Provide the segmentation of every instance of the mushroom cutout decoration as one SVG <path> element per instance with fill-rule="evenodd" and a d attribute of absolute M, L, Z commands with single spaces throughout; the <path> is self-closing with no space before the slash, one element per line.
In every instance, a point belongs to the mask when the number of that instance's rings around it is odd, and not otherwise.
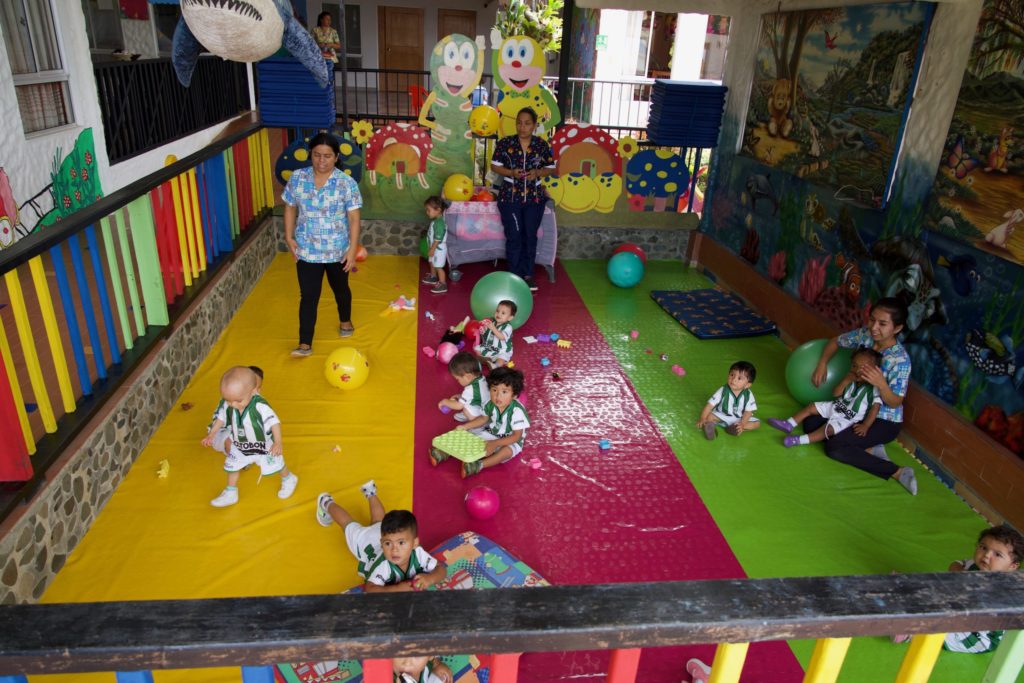
<path fill-rule="evenodd" d="M 397 189 L 403 189 L 403 176 L 415 174 L 420 186 L 427 190 L 429 186 L 424 175 L 426 168 L 426 159 L 432 148 L 432 142 L 429 129 L 406 123 L 396 123 L 385 126 L 376 133 L 368 144 L 366 151 L 366 160 L 370 183 L 376 186 L 377 174 L 389 177 L 394 176 Z"/>
<path fill-rule="evenodd" d="M 621 193 L 622 183 L 622 159 L 618 151 L 618 141 L 605 131 L 588 124 L 569 124 L 560 128 L 552 140 L 553 153 L 559 177 L 545 179 L 549 194 L 558 207 L 574 213 L 580 213 L 594 209 L 605 213 L 610 212 Z"/>
<path fill-rule="evenodd" d="M 606 173 L 622 174 L 622 159 L 618 151 L 618 141 L 605 131 L 588 124 L 568 124 L 559 128 L 551 143 L 554 158 L 556 163 L 558 176 L 573 173 L 580 173 L 593 177 Z"/>
<path fill-rule="evenodd" d="M 689 180 L 689 172 L 683 158 L 667 149 L 654 149 L 641 151 L 628 160 L 626 174 L 627 190 L 630 194 L 643 197 L 651 196 L 655 198 L 654 211 L 665 211 L 668 204 L 667 197 L 681 194 L 686 191 Z"/>

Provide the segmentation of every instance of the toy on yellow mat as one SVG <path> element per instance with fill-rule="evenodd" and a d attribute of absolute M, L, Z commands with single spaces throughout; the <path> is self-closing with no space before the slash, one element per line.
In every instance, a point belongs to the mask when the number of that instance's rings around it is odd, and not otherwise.
<path fill-rule="evenodd" d="M 160 461 L 158 470 L 157 471 L 157 478 L 167 478 L 169 475 L 170 465 L 169 460 L 165 459 Z"/>
<path fill-rule="evenodd" d="M 346 390 L 356 389 L 363 385 L 368 377 L 369 371 L 369 362 L 360 351 L 351 347 L 341 347 L 331 352 L 325 362 L 324 373 L 326 380 L 333 386 Z"/>
<path fill-rule="evenodd" d="M 442 453 L 464 462 L 474 462 L 485 457 L 485 440 L 465 430 L 452 430 L 434 438 L 431 445 Z"/>
<path fill-rule="evenodd" d="M 396 299 L 390 302 L 387 307 L 380 314 L 382 317 L 401 310 L 415 310 L 416 298 L 406 298 L 403 294 Z"/>

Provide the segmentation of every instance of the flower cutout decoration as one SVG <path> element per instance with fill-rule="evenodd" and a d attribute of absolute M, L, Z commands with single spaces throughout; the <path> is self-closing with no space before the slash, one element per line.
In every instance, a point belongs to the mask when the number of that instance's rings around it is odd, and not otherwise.
<path fill-rule="evenodd" d="M 623 136 L 618 142 L 617 149 L 620 156 L 624 159 L 628 159 L 638 152 L 638 142 L 632 136 Z"/>
<path fill-rule="evenodd" d="M 631 211 L 643 211 L 646 199 L 646 195 L 635 194 L 631 194 L 628 199 L 628 203 Z"/>
<path fill-rule="evenodd" d="M 373 136 L 373 127 L 370 121 L 364 120 L 353 121 L 351 128 L 352 134 L 354 139 L 357 144 L 362 145 L 366 144 Z"/>

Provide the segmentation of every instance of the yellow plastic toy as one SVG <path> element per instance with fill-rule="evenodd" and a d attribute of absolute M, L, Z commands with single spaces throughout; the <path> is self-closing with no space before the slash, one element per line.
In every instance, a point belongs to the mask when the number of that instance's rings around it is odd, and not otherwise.
<path fill-rule="evenodd" d="M 365 383 L 369 374 L 369 362 L 362 353 L 353 347 L 341 347 L 330 353 L 325 363 L 324 372 L 325 377 L 329 384 L 338 388 L 345 390 L 357 389 Z"/>
<path fill-rule="evenodd" d="M 479 105 L 471 111 L 469 119 L 469 124 L 472 131 L 475 135 L 482 137 L 491 137 L 497 135 L 498 131 L 500 116 L 498 110 L 488 105 Z"/>
<path fill-rule="evenodd" d="M 450 201 L 469 201 L 473 193 L 473 185 L 471 179 L 467 176 L 463 174 L 453 174 L 446 179 L 443 188 L 443 196 Z"/>

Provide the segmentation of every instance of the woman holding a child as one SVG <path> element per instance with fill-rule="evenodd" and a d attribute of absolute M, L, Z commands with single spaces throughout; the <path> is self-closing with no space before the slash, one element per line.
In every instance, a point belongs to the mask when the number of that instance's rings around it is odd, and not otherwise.
<path fill-rule="evenodd" d="M 338 331 L 341 338 L 355 334 L 351 319 L 352 297 L 347 276 L 355 264 L 359 244 L 361 196 L 358 186 L 354 180 L 336 167 L 340 151 L 339 141 L 331 134 L 320 133 L 309 141 L 311 167 L 295 170 L 282 194 L 284 205 L 285 240 L 295 259 L 300 293 L 299 316 L 299 345 L 290 353 L 294 357 L 312 356 L 312 343 L 324 275 L 335 296 L 340 325 Z"/>
<path fill-rule="evenodd" d="M 914 496 L 917 492 L 917 484 L 913 468 L 900 467 L 889 460 L 883 445 L 894 440 L 902 428 L 903 414 L 902 404 L 908 389 L 911 372 L 911 358 L 896 336 L 902 331 L 907 315 L 907 308 L 896 298 L 882 298 L 872 306 L 867 326 L 842 334 L 827 343 L 811 379 L 814 386 L 820 386 L 827 376 L 827 361 L 841 348 L 870 347 L 882 354 L 881 369 L 874 367 L 867 368 L 860 379 L 873 385 L 878 389 L 882 402 L 877 418 L 863 437 L 851 429 L 846 429 L 825 441 L 825 453 L 829 457 L 884 479 L 894 478 Z M 806 434 L 824 425 L 826 420 L 818 416 L 810 416 L 803 423 Z"/>

